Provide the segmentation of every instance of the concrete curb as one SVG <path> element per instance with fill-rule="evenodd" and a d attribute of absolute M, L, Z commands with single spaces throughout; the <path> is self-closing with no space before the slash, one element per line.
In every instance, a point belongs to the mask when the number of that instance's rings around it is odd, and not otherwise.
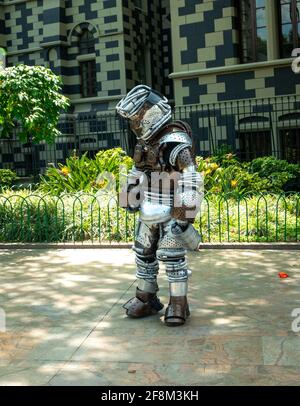
<path fill-rule="evenodd" d="M 105 243 L 101 244 L 97 243 L 93 244 L 89 243 L 0 243 L 0 249 L 128 249 L 132 247 L 133 243 Z M 300 242 L 298 243 L 202 243 L 199 250 L 219 250 L 223 249 L 244 250 L 300 250 Z"/>

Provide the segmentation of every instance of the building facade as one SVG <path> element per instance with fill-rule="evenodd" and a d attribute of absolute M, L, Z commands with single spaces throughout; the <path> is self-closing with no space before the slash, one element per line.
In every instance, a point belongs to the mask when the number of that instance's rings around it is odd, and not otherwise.
<path fill-rule="evenodd" d="M 127 148 L 127 135 L 122 123 L 107 112 L 112 112 L 118 100 L 137 84 L 146 83 L 172 98 L 172 81 L 167 77 L 171 72 L 172 63 L 169 59 L 170 29 L 170 15 L 169 2 L 165 0 L 31 0 L 0 0 L 0 46 L 7 50 L 6 67 L 22 63 L 29 65 L 43 65 L 48 67 L 61 77 L 63 84 L 63 92 L 71 101 L 71 109 L 63 115 L 60 127 L 63 134 L 54 147 L 45 146 L 23 148 L 18 141 L 1 141 L 0 166 L 5 167 L 15 167 L 21 175 L 39 170 L 44 170 L 48 162 L 63 162 L 73 149 L 93 155 L 98 149 L 119 146 Z M 36 170 L 31 165 L 37 160 Z"/>
<path fill-rule="evenodd" d="M 171 2 L 172 37 L 173 47 L 173 72 L 170 76 L 174 82 L 175 104 L 185 117 L 192 122 L 194 131 L 202 141 L 199 150 L 207 151 L 227 143 L 245 159 L 262 155 L 273 155 L 300 163 L 300 74 L 296 74 L 292 69 L 292 53 L 300 56 L 300 1 L 296 0 L 179 0 Z"/>
<path fill-rule="evenodd" d="M 211 0 L 180 0 L 171 3 L 171 9 L 174 70 L 171 76 L 175 83 L 176 105 L 215 103 L 231 100 L 265 98 L 293 94 L 300 94 L 300 75 L 295 75 L 291 68 L 292 58 L 292 50 L 298 47 L 300 52 L 300 2 L 291 0 L 272 1 L 264 0 L 248 0 L 244 1 L 226 0 L 219 1 Z M 291 20 L 289 7 L 294 4 L 297 8 L 295 24 L 297 28 L 296 38 L 282 38 L 282 33 L 290 35 L 293 23 L 288 23 L 285 29 L 285 21 Z M 290 44 L 285 40 L 296 41 Z M 281 11 L 286 14 L 280 16 Z"/>
<path fill-rule="evenodd" d="M 93 153 L 99 149 L 120 145 L 125 148 L 126 131 L 112 113 L 118 100 L 135 85 L 145 83 L 165 94 L 175 106 L 175 117 L 189 121 L 193 128 L 197 143 L 197 152 L 206 155 L 224 144 L 228 145 L 244 159 L 273 154 L 294 162 L 300 161 L 300 75 L 292 70 L 291 65 L 300 45 L 300 1 L 296 0 L 57 0 L 0 0 L 0 46 L 6 49 L 8 67 L 22 62 L 31 65 L 45 65 L 62 77 L 64 94 L 71 99 L 72 106 L 61 126 L 63 137 L 59 140 L 51 158 L 45 145 L 33 153 L 38 157 L 40 168 L 44 168 L 48 161 L 63 161 L 73 148 Z M 31 162 L 30 155 L 25 159 L 16 144 L 12 153 L 7 151 L 7 144 L 1 146 L 0 165 L 4 166 L 17 159 L 20 165 L 25 161 Z"/>
<path fill-rule="evenodd" d="M 23 63 L 30 65 L 46 65 L 62 77 L 64 94 L 71 98 L 74 113 L 85 111 L 103 111 L 112 109 L 118 99 L 137 83 L 145 82 L 155 86 L 159 91 L 164 91 L 164 67 L 162 22 L 166 8 L 159 0 L 146 1 L 128 0 L 123 1 L 117 0 L 8 0 L 0 2 L 1 35 L 0 44 L 7 49 L 7 66 Z"/>

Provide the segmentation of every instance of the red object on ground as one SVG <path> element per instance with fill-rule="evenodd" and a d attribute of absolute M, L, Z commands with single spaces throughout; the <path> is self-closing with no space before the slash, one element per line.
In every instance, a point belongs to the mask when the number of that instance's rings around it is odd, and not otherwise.
<path fill-rule="evenodd" d="M 280 278 L 284 279 L 289 277 L 289 275 L 287 273 L 281 272 L 278 274 Z"/>

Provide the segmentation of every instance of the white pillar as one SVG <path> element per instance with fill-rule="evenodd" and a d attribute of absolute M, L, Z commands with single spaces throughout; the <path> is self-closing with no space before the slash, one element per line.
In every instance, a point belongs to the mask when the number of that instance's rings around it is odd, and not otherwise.
<path fill-rule="evenodd" d="M 280 58 L 279 41 L 278 15 L 277 2 L 272 0 L 266 0 L 266 15 L 267 23 L 268 39 L 267 43 L 268 59 L 270 61 L 275 60 Z"/>

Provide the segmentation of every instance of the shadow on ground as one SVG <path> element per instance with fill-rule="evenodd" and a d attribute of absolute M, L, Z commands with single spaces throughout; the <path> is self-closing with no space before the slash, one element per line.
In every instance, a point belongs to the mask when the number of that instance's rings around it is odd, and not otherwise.
<path fill-rule="evenodd" d="M 130 320 L 125 317 L 122 304 L 134 294 L 134 257 L 130 250 L 111 249 L 71 250 L 4 250 L 0 252 L 0 305 L 6 316 L 6 331 L 0 334 L 0 385 L 258 385 L 298 385 L 300 380 L 300 335 L 292 332 L 292 310 L 300 307 L 300 253 L 296 251 L 251 251 L 229 250 L 205 251 L 189 254 L 189 262 L 193 272 L 190 284 L 190 304 L 192 315 L 185 326 L 178 328 L 168 328 L 163 323 L 163 314 L 142 320 Z M 160 274 L 161 298 L 166 305 L 168 298 L 167 284 L 163 269 Z M 290 278 L 282 280 L 278 277 L 280 271 L 288 272 Z"/>

